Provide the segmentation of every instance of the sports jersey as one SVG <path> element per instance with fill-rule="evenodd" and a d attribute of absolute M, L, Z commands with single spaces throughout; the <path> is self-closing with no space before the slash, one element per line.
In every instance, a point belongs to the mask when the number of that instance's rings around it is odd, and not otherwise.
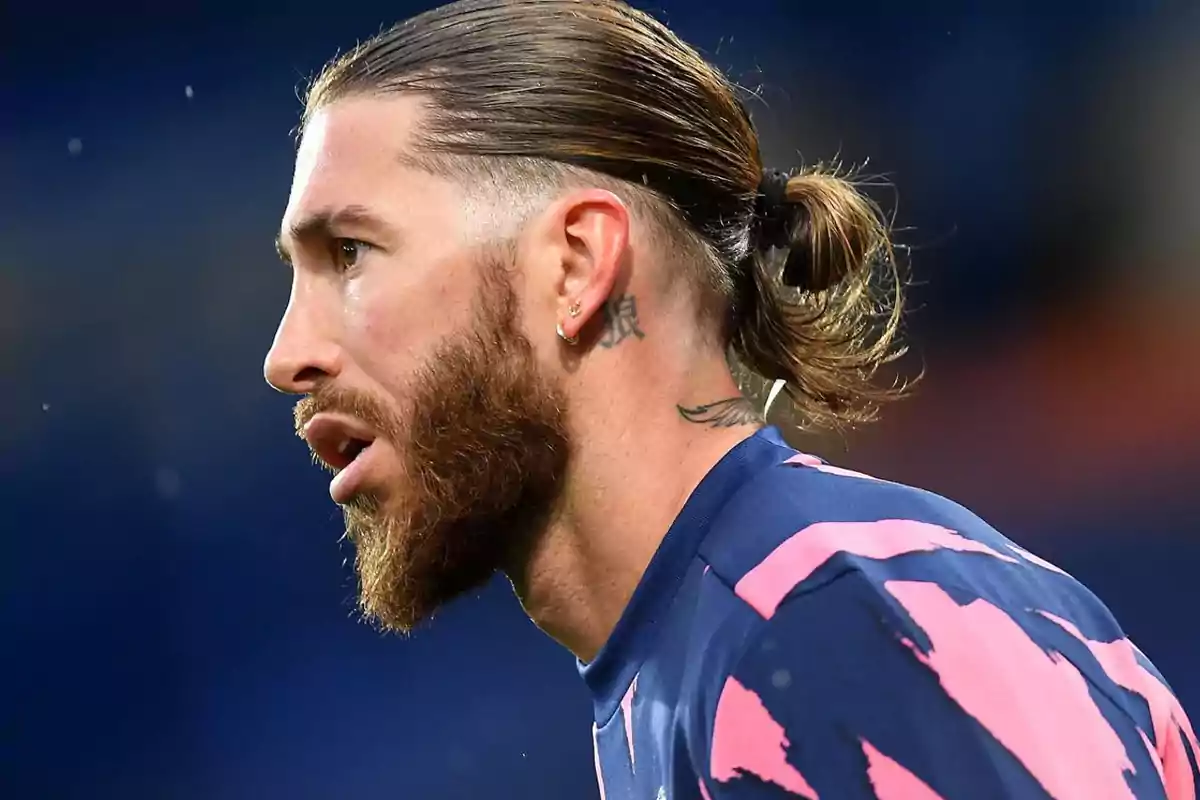
<path fill-rule="evenodd" d="M 951 800 L 1002 798 L 1196 800 L 1200 751 L 1195 732 L 1166 681 L 1123 632 L 1103 603 L 1069 574 L 1016 545 L 967 509 L 935 494 L 840 469 L 787 447 L 776 429 L 767 427 L 736 446 L 706 475 L 670 528 L 605 646 L 580 671 L 594 698 L 596 770 L 604 800 L 749 800 L 756 798 Z"/>

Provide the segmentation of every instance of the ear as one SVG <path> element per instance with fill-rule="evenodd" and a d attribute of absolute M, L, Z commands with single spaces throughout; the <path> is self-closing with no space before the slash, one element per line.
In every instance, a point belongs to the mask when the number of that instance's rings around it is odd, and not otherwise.
<path fill-rule="evenodd" d="M 591 188 L 571 192 L 554 203 L 548 216 L 549 227 L 546 231 L 557 246 L 560 262 L 554 295 L 555 313 L 566 337 L 573 338 L 599 312 L 611 295 L 626 261 L 630 235 L 630 214 L 624 202 L 611 191 Z"/>

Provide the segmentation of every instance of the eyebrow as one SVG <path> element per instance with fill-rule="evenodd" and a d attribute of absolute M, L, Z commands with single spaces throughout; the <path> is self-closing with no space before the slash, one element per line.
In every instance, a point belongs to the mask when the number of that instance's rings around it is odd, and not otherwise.
<path fill-rule="evenodd" d="M 313 213 L 293 223 L 288 227 L 286 238 L 283 233 L 276 236 L 275 243 L 276 251 L 282 261 L 291 264 L 292 256 L 286 241 L 301 242 L 332 239 L 349 235 L 347 229 L 362 231 L 384 237 L 390 236 L 392 229 L 388 224 L 364 206 L 358 205 L 350 205 L 337 209 L 328 209 Z"/>

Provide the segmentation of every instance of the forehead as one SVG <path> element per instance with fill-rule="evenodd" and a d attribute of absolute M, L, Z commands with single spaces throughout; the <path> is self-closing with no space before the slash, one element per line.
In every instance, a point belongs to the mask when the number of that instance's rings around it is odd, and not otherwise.
<path fill-rule="evenodd" d="M 292 185 L 283 226 L 302 218 L 349 206 L 382 207 L 393 205 L 407 193 L 404 188 L 431 178 L 404 164 L 399 156 L 408 150 L 421 110 L 419 98 L 397 95 L 384 98 L 358 97 L 342 99 L 320 109 L 309 120 L 298 149 Z"/>

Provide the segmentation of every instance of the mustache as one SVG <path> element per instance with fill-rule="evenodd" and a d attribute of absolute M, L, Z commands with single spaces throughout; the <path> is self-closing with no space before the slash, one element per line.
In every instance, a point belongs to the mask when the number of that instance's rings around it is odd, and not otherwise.
<path fill-rule="evenodd" d="M 381 433 L 388 432 L 394 425 L 386 408 L 372 397 L 362 392 L 328 384 L 319 384 L 312 392 L 299 400 L 294 407 L 293 414 L 294 429 L 297 436 L 303 438 L 304 430 L 314 417 L 322 413 L 336 413 L 354 417 L 363 421 Z"/>

